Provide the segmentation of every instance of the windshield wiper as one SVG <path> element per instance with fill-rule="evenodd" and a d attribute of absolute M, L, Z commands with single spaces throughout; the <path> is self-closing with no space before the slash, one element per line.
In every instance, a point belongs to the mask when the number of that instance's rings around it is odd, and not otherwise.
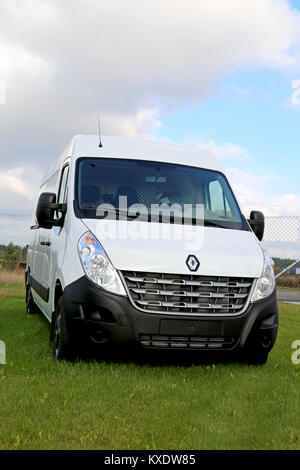
<path fill-rule="evenodd" d="M 120 216 L 124 216 L 124 220 L 136 220 L 152 222 L 164 222 L 162 214 L 143 214 L 138 211 L 131 213 L 125 210 L 117 208 L 113 209 L 109 207 L 107 208 L 101 208 L 101 215 L 96 213 L 97 217 L 103 219 L 107 217 L 108 215 L 113 214 L 116 216 L 116 220 L 120 220 Z M 193 225 L 206 226 L 226 229 L 231 228 L 210 220 L 200 220 L 194 217 L 188 218 L 184 218 L 180 216 L 174 216 L 173 214 L 169 216 L 169 220 L 165 220 L 165 222 L 175 223 L 180 221 L 184 225 Z M 98 210 L 94 205 L 89 207 L 85 207 L 84 209 L 91 210 Z"/>
<path fill-rule="evenodd" d="M 110 214 L 113 214 L 117 216 L 117 220 L 121 220 L 119 218 L 120 216 L 124 216 L 124 220 L 134 220 L 138 218 L 140 219 L 138 220 L 149 220 L 149 216 L 144 215 L 139 213 L 138 211 L 134 213 L 130 213 L 130 211 L 122 210 L 118 208 L 114 209 L 110 208 L 105 208 L 101 209 L 102 214 L 104 215 L 95 214 L 98 216 L 96 217 L 105 218 Z"/>
<path fill-rule="evenodd" d="M 230 228 L 230 227 L 218 224 L 218 223 L 208 220 L 204 220 L 204 226 L 214 227 L 227 229 Z"/>

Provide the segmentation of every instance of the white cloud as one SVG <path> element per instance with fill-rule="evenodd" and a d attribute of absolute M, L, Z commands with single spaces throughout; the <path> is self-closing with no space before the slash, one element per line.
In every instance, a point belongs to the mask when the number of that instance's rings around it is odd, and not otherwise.
<path fill-rule="evenodd" d="M 229 177 L 233 183 L 238 184 L 245 185 L 249 185 L 257 187 L 266 185 L 267 183 L 271 183 L 283 181 L 283 178 L 280 176 L 275 174 L 261 175 L 252 174 L 235 168 L 230 168 L 226 170 Z"/>
<path fill-rule="evenodd" d="M 14 193 L 20 196 L 30 200 L 32 199 L 32 190 L 29 185 L 29 183 L 24 181 L 24 178 L 21 177 L 24 172 L 24 168 L 15 168 L 2 172 L 0 175 L 0 191 L 5 190 L 6 197 L 1 200 L 5 200 L 10 192 Z"/>
<path fill-rule="evenodd" d="M 280 196 L 274 197 L 269 196 L 271 185 L 282 180 L 280 176 L 271 174 L 269 175 L 255 175 L 235 169 L 229 169 L 226 171 L 229 180 L 236 194 L 244 214 L 248 217 L 252 210 L 260 210 L 267 216 L 300 216 L 300 197 L 294 194 L 284 194 Z"/>
<path fill-rule="evenodd" d="M 30 79 L 34 79 L 38 78 L 40 81 L 44 74 L 49 73 L 49 68 L 47 62 L 41 57 L 24 48 L 20 45 L 16 47 L 12 46 L 8 46 L 0 42 L 0 76 L 2 80 L 9 81 L 17 77 L 19 78 L 19 86 L 22 87 L 22 80 L 24 79 L 24 75 Z"/>
<path fill-rule="evenodd" d="M 268 204 L 268 214 L 273 215 L 299 216 L 300 212 L 300 197 L 294 194 L 284 194 L 284 195 L 277 197 L 271 199 Z"/>
<path fill-rule="evenodd" d="M 230 182 L 244 214 L 248 217 L 252 210 L 260 210 L 267 216 L 295 216 L 300 215 L 300 197 L 294 194 L 285 194 L 275 197 L 270 197 L 270 190 L 274 184 L 285 181 L 282 176 L 274 174 L 255 174 L 236 168 L 228 168 L 224 171 Z M 229 159 L 234 159 L 242 162 L 250 158 L 248 151 L 232 143 L 220 144 L 218 146 L 215 142 L 211 141 L 207 144 L 199 143 L 199 140 L 195 146 L 211 151 L 218 159 L 224 160 Z"/>
<path fill-rule="evenodd" d="M 29 229 L 32 222 L 30 217 L 17 217 L 19 218 L 14 217 L 6 218 L 0 215 L 0 232 L 1 236 L 0 239 L 0 243 L 8 243 L 11 241 L 15 244 L 22 246 L 26 246 L 28 242 L 29 238 Z"/>
<path fill-rule="evenodd" d="M 0 105 L 5 105 L 6 99 L 6 87 L 5 82 L 4 80 L 0 80 Z"/>
<path fill-rule="evenodd" d="M 258 0 L 253 7 L 253 0 L 212 0 L 208 2 L 171 0 L 100 0 L 44 0 L 0 0 L 0 81 L 5 82 L 5 104 L 0 107 L 1 172 L 2 176 L 0 192 L 1 209 L 28 211 L 32 204 L 29 193 L 37 184 L 38 178 L 32 176 L 60 151 L 74 134 L 97 133 L 97 113 L 101 115 L 102 134 L 116 134 L 130 137 L 153 138 L 161 125 L 160 111 L 199 101 L 215 92 L 222 77 L 238 68 L 255 64 L 266 66 L 297 69 L 300 55 L 300 14 L 285 0 Z M 216 153 L 219 158 L 243 161 L 249 158 L 247 151 L 239 146 L 226 142 L 219 144 L 204 140 L 202 144 Z M 14 173 L 16 168 L 24 168 L 24 172 Z"/>
<path fill-rule="evenodd" d="M 39 172 L 31 167 L 18 167 L 5 170 L 3 168 L 0 173 L 0 243 L 12 241 L 25 246 L 28 241 L 29 228 L 32 223 L 32 216 L 36 202 L 36 198 L 41 178 L 42 166 Z"/>
<path fill-rule="evenodd" d="M 153 139 L 153 135 L 155 134 L 156 130 L 160 128 L 162 124 L 157 118 L 158 110 L 153 108 L 146 108 L 138 111 L 133 115 L 123 114 L 125 115 L 120 115 L 109 113 L 106 114 L 105 122 L 107 127 L 111 129 L 114 134 L 118 134 L 120 136 L 124 136 L 135 139 L 137 138 L 142 139 Z"/>
<path fill-rule="evenodd" d="M 19 168 L 13 168 L 6 170 L 2 170 L 0 174 L 0 215 L 7 214 L 23 215 L 32 213 L 34 200 L 36 194 L 39 188 L 39 185 L 41 178 L 40 172 L 32 168 L 17 167 Z"/>
<path fill-rule="evenodd" d="M 294 91 L 293 92 L 291 98 L 291 104 L 294 105 L 299 105 L 300 103 L 300 80 L 294 80 L 291 86 Z"/>
<path fill-rule="evenodd" d="M 157 121 L 158 114 L 149 113 L 197 101 L 214 93 L 223 75 L 245 65 L 258 64 L 285 68 L 297 65 L 299 57 L 300 14 L 284 0 L 261 0 L 253 6 L 253 0 L 213 0 L 209 2 L 169 0 L 126 0 L 66 0 L 62 1 L 18 0 L 0 0 L 0 78 L 6 82 L 6 105 L 0 109 L 0 137 L 3 154 L 21 163 L 25 153 L 28 160 L 46 159 L 54 150 L 58 151 L 73 134 L 97 132 L 96 114 L 101 113 L 103 133 L 143 137 L 153 137 L 158 128 Z M 231 158 L 240 159 L 248 158 L 243 149 L 224 142 L 221 152 Z M 22 143 L 22 156 L 15 138 L 16 131 Z"/>
<path fill-rule="evenodd" d="M 233 160 L 242 161 L 249 160 L 250 156 L 247 150 L 237 145 L 227 142 L 222 143 L 217 145 L 214 141 L 202 142 L 204 141 L 198 141 L 195 146 L 209 151 L 213 153 L 217 159 L 222 160 L 232 159 Z"/>

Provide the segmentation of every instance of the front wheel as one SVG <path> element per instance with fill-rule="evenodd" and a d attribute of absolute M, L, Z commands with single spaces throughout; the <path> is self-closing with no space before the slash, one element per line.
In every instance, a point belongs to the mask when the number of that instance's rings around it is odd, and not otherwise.
<path fill-rule="evenodd" d="M 66 314 L 63 302 L 63 298 L 61 297 L 58 302 L 56 309 L 53 315 L 51 325 L 50 344 L 52 348 L 53 352 L 53 358 L 55 361 L 66 360 L 72 360 L 72 352 L 70 338 L 70 333 L 68 328 Z"/>

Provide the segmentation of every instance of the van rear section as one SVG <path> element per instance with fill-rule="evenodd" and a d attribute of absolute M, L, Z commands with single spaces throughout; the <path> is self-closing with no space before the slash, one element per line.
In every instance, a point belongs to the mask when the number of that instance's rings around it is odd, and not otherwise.
<path fill-rule="evenodd" d="M 68 359 L 88 344 L 100 348 L 125 346 L 135 346 L 144 350 L 174 350 L 200 352 L 236 352 L 252 363 L 264 363 L 275 343 L 278 325 L 278 313 L 272 260 L 263 252 L 260 242 L 263 236 L 264 218 L 260 212 L 252 211 L 249 221 L 245 218 L 229 183 L 217 161 L 206 152 L 178 146 L 108 137 L 104 137 L 100 149 L 95 136 L 77 136 L 52 166 L 42 184 L 36 212 L 37 224 L 32 226 L 26 275 L 27 311 L 41 310 L 51 323 L 51 341 L 54 359 Z"/>

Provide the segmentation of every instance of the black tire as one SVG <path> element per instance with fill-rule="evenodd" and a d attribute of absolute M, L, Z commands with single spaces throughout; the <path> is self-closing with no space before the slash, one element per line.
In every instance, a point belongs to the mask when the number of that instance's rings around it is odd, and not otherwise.
<path fill-rule="evenodd" d="M 39 310 L 33 299 L 31 290 L 30 286 L 26 285 L 26 312 L 29 314 L 35 314 L 39 313 Z"/>
<path fill-rule="evenodd" d="M 53 358 L 55 361 L 68 360 L 72 360 L 73 357 L 67 320 L 62 297 L 60 297 L 55 311 L 52 317 L 50 339 L 50 344 L 52 348 L 53 352 Z"/>

